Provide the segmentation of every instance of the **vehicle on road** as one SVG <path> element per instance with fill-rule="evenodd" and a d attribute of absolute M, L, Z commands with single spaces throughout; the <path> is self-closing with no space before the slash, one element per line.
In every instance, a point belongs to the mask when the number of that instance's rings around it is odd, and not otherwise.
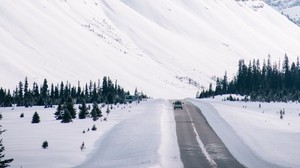
<path fill-rule="evenodd" d="M 181 109 L 182 111 L 183 107 L 183 103 L 182 102 L 177 100 L 177 102 L 176 100 L 173 104 L 174 108 L 174 110 L 178 109 Z"/>

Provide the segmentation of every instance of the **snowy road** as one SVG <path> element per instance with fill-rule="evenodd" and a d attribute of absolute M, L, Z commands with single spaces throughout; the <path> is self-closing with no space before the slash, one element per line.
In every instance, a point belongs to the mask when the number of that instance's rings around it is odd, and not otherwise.
<path fill-rule="evenodd" d="M 224 144 L 221 140 L 212 129 L 209 125 L 199 109 L 195 106 L 188 102 L 185 102 L 183 110 L 176 110 L 174 111 L 176 123 L 176 128 L 178 139 L 179 149 L 180 147 L 181 158 L 185 167 L 237 167 L 243 167 L 230 153 Z"/>

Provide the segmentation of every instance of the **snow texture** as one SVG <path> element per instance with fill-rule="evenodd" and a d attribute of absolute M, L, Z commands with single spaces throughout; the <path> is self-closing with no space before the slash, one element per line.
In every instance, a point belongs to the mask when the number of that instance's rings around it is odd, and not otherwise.
<path fill-rule="evenodd" d="M 238 102 L 221 101 L 225 96 L 221 97 L 217 97 L 214 99 L 207 99 L 202 101 L 191 99 L 189 100 L 200 108 L 212 127 L 228 148 L 237 160 L 248 167 L 293 167 L 295 168 L 300 166 L 299 156 L 300 154 L 300 131 L 300 123 L 299 125 L 300 115 L 299 109 L 297 103 L 278 103 Z M 279 111 L 285 109 L 285 114 L 283 119 L 280 119 Z M 261 108 L 259 108 L 259 104 L 261 104 Z"/>
<path fill-rule="evenodd" d="M 41 83 L 46 77 L 49 83 L 58 83 L 67 81 L 75 85 L 79 80 L 83 84 L 109 75 L 113 80 L 117 79 L 119 84 L 133 92 L 135 87 L 156 98 L 172 98 L 193 97 L 201 87 L 206 87 L 212 80 L 214 76 L 223 76 L 226 69 L 229 77 L 236 72 L 239 59 L 251 60 L 255 58 L 266 58 L 270 54 L 276 61 L 287 53 L 291 60 L 295 60 L 300 54 L 300 29 L 262 1 L 256 0 L 247 1 L 225 0 L 191 0 L 187 1 L 179 0 L 120 0 L 116 1 L 106 0 L 41 0 L 37 1 L 31 0 L 1 0 L 0 5 L 0 72 L 0 87 L 14 89 L 17 84 L 27 76 L 29 81 Z"/>
<path fill-rule="evenodd" d="M 274 8 L 294 22 L 299 26 L 300 26 L 300 1 L 298 0 L 266 0 L 266 4 L 267 3 Z"/>
<path fill-rule="evenodd" d="M 11 165 L 12 168 L 27 167 L 33 168 L 48 167 L 50 168 L 55 167 L 63 168 L 76 167 L 145 167 L 183 167 L 179 153 L 174 116 L 170 102 L 166 100 L 150 100 L 139 104 L 135 104 L 114 106 L 112 111 L 107 117 L 107 122 L 100 120 L 94 122 L 91 118 L 82 120 L 76 119 L 71 123 L 63 124 L 54 119 L 54 115 L 55 109 L 45 109 L 41 107 L 26 108 L 22 107 L 13 109 L 9 108 L 0 108 L 3 118 L 0 123 L 6 131 L 3 135 L 3 142 L 6 149 L 5 153 L 7 158 L 15 158 Z M 30 124 L 34 111 L 38 112 L 42 122 L 38 124 Z M 46 139 L 50 146 L 46 149 L 42 149 L 42 144 Z M 81 152 L 80 147 L 83 141 L 85 144 L 85 149 Z M 97 131 L 90 130 L 95 123 Z M 19 117 L 21 113 L 24 113 L 24 118 Z M 101 110 L 104 112 L 106 107 Z"/>

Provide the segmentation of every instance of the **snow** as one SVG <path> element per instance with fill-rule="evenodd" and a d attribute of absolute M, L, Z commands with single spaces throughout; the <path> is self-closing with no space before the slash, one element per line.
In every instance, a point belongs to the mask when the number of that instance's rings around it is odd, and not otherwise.
<path fill-rule="evenodd" d="M 54 119 L 55 108 L 34 107 L 30 108 L 19 107 L 11 108 L 0 108 L 3 117 L 1 124 L 7 131 L 2 134 L 6 157 L 16 159 L 11 164 L 13 168 L 24 167 L 36 168 L 41 167 L 105 167 L 149 167 L 153 168 L 166 167 L 183 167 L 179 151 L 176 132 L 176 125 L 172 105 L 169 100 L 161 99 L 143 101 L 139 104 L 122 105 L 116 106 L 108 116 L 108 122 L 99 120 L 95 122 L 90 119 L 80 120 L 76 119 L 71 123 L 63 124 Z M 200 108 L 209 123 L 214 130 L 237 160 L 249 168 L 286 167 L 300 167 L 299 157 L 300 153 L 300 123 L 299 108 L 297 103 L 277 103 L 237 102 L 221 101 L 227 96 L 218 96 L 213 99 L 186 99 Z M 40 124 L 31 124 L 32 115 L 36 110 L 42 119 Z M 46 139 L 49 144 L 48 149 L 42 149 L 41 145 Z M 279 111 L 285 109 L 284 119 L 280 119 Z M 95 124 L 98 131 L 86 131 Z M 86 149 L 80 150 L 81 143 L 84 142 Z M 24 113 L 25 117 L 20 119 L 20 113 Z M 105 113 L 106 107 L 103 107 L 101 112 Z"/>
<path fill-rule="evenodd" d="M 73 84 L 94 81 L 105 76 L 110 76 L 113 81 L 117 79 L 119 84 L 132 92 L 136 88 L 155 98 L 174 98 L 193 97 L 201 87 L 207 87 L 213 76 L 222 76 L 226 69 L 229 76 L 236 72 L 239 59 L 267 58 L 269 53 L 275 61 L 286 53 L 295 61 L 300 52 L 300 29 L 274 10 L 260 1 L 241 1 L 229 0 L 225 1 L 197 0 L 184 1 L 180 0 L 167 0 L 163 1 L 155 0 L 80 0 L 76 1 L 52 0 L 42 0 L 38 1 L 28 0 L 20 1 L 4 0 L 0 2 L 0 60 L 0 87 L 14 89 L 18 82 L 28 77 L 29 82 L 36 82 L 41 83 L 46 77 L 49 83 L 58 83 L 68 81 Z M 194 85 L 188 81 L 194 81 L 199 84 Z M 183 78 L 192 80 L 179 80 Z"/>
<path fill-rule="evenodd" d="M 222 76 L 226 69 L 229 77 L 236 72 L 239 59 L 266 59 L 269 53 L 275 61 L 286 53 L 293 62 L 300 53 L 300 29 L 280 14 L 260 0 L 247 1 L 225 0 L 163 0 L 78 0 L 74 1 L 60 0 L 25 0 L 21 1 L 11 0 L 1 0 L 0 5 L 0 87 L 14 89 L 18 82 L 27 76 L 30 83 L 35 82 L 41 84 L 45 77 L 49 83 L 69 82 L 75 85 L 79 80 L 82 84 L 107 76 L 132 92 L 136 88 L 155 98 L 175 98 L 194 97 L 197 91 L 209 84 L 215 76 Z M 117 108 L 110 114 L 108 122 L 75 119 L 71 124 L 62 124 L 53 118 L 54 109 L 46 109 L 42 107 L 24 108 L 0 108 L 4 118 L 0 123 L 6 131 L 3 135 L 6 157 L 15 159 L 11 167 L 55 167 L 92 166 L 97 163 L 95 153 L 106 158 L 99 163 L 109 167 L 114 163 L 126 167 L 182 167 L 176 136 L 175 123 L 171 105 L 168 100 L 158 99 L 123 109 Z M 298 105 L 294 103 L 262 103 L 262 108 L 258 109 L 258 103 L 224 102 L 217 97 L 213 100 L 190 100 L 200 107 L 211 125 L 237 159 L 249 167 L 300 167 L 299 156 L 300 147 Z M 41 117 L 41 124 L 31 124 L 31 117 L 36 110 Z M 278 112 L 282 107 L 287 111 L 284 119 L 280 121 Z M 90 131 L 83 134 L 83 130 L 87 131 L 95 123 L 98 131 Z M 49 143 L 49 148 L 43 150 L 41 146 L 46 139 Z M 81 152 L 79 147 L 84 140 L 87 148 Z M 24 118 L 19 117 L 21 113 L 25 114 Z"/>
<path fill-rule="evenodd" d="M 299 167 L 300 165 L 299 157 L 300 153 L 300 140 L 299 108 L 297 103 L 279 103 L 237 102 L 221 101 L 224 97 L 219 96 L 214 99 L 207 99 L 202 101 L 196 100 L 190 100 L 200 108 L 210 124 L 215 131 L 236 158 L 242 163 L 248 167 Z M 285 114 L 283 119 L 281 121 L 279 111 L 285 109 Z M 259 104 L 261 104 L 261 108 L 259 108 Z"/>
<path fill-rule="evenodd" d="M 299 26 L 300 24 L 300 1 L 298 0 L 267 0 L 266 2 L 271 6 L 281 13 L 287 16 L 291 19 Z"/>
<path fill-rule="evenodd" d="M 119 109 L 116 105 L 111 113 L 107 116 L 108 120 L 107 122 L 99 120 L 95 122 L 90 118 L 82 120 L 76 119 L 71 123 L 63 124 L 54 119 L 55 108 L 47 109 L 40 107 L 25 108 L 23 107 L 13 108 L 0 108 L 3 117 L 1 124 L 7 131 L 2 134 L 4 145 L 6 149 L 5 153 L 7 158 L 15 158 L 11 165 L 12 168 L 27 167 L 33 168 L 48 167 L 72 167 L 79 165 L 78 167 L 143 167 L 183 167 L 180 158 L 176 135 L 174 115 L 172 109 L 171 103 L 166 100 L 149 100 L 146 102 L 141 102 L 141 104 L 119 105 Z M 40 116 L 42 122 L 38 124 L 31 124 L 32 115 L 36 110 Z M 42 149 L 41 145 L 46 139 L 49 144 L 48 149 Z M 86 148 L 82 152 L 79 148 L 83 141 Z M 90 130 L 95 123 L 97 131 Z M 105 113 L 106 106 L 102 108 L 102 113 Z M 24 113 L 24 118 L 19 117 L 21 113 Z M 86 133 L 82 133 L 84 129 Z M 87 131 L 88 127 L 90 131 Z"/>

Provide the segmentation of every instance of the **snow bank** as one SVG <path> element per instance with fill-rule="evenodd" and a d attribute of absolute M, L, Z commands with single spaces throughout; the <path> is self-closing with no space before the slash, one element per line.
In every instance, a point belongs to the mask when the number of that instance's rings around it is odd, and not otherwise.
<path fill-rule="evenodd" d="M 165 100 L 155 100 L 150 103 L 145 103 L 140 106 L 137 106 L 132 109 L 128 109 L 128 114 L 120 123 L 116 125 L 108 132 L 98 140 L 95 149 L 84 163 L 80 167 L 84 168 L 89 167 L 126 167 L 130 168 L 137 167 L 180 167 L 181 163 L 177 141 L 176 132 L 174 126 L 175 123 L 171 106 L 169 102 Z"/>
<path fill-rule="evenodd" d="M 106 107 L 102 108 L 102 113 L 108 118 L 107 122 L 99 120 L 95 122 L 90 119 L 86 119 L 82 120 L 76 119 L 71 123 L 63 124 L 54 119 L 55 108 L 47 109 L 40 107 L 27 108 L 21 107 L 13 108 L 0 108 L 3 118 L 0 123 L 7 131 L 3 134 L 3 141 L 6 148 L 6 157 L 15 159 L 10 166 L 13 168 L 28 167 L 32 168 L 49 167 L 69 168 L 78 165 L 78 167 L 177 167 L 183 167 L 180 157 L 177 141 L 174 116 L 170 102 L 166 100 L 150 100 L 135 104 L 114 106 L 114 108 L 107 117 L 105 113 Z M 36 110 L 40 116 L 42 122 L 38 124 L 31 124 L 32 115 Z M 42 149 L 42 144 L 46 139 L 49 145 L 48 149 Z M 82 152 L 79 148 L 83 141 L 86 148 Z M 90 131 L 94 123 L 98 131 Z M 21 113 L 24 113 L 24 118 L 19 117 Z M 82 133 L 84 129 L 86 133 Z"/>
<path fill-rule="evenodd" d="M 277 103 L 237 102 L 221 101 L 222 97 L 217 97 L 214 99 L 207 99 L 202 101 L 189 99 L 192 102 L 200 108 L 210 124 L 223 141 L 234 156 L 242 163 L 248 167 L 299 167 L 300 164 L 298 156 L 300 155 L 300 127 L 299 120 L 300 120 L 298 104 L 294 103 Z M 281 121 L 279 111 L 283 109 L 286 111 L 284 117 Z M 261 108 L 258 107 L 260 103 Z"/>

